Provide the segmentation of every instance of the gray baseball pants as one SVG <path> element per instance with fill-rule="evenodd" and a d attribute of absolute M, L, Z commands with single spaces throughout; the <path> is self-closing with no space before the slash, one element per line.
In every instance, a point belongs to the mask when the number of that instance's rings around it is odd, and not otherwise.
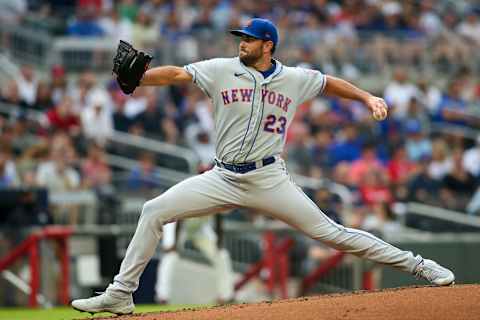
<path fill-rule="evenodd" d="M 189 178 L 172 187 L 161 195 L 145 203 L 134 235 L 129 245 L 119 271 L 108 290 L 130 293 L 137 290 L 141 274 L 154 253 L 161 236 L 162 225 L 168 222 L 191 217 L 216 213 L 224 209 L 239 207 L 251 208 L 287 223 L 310 237 L 336 249 L 379 263 L 389 265 L 411 274 L 422 258 L 385 242 L 367 232 L 345 227 L 334 222 L 325 215 L 303 192 L 291 179 L 281 158 L 274 163 L 244 174 L 234 173 L 218 166 L 200 175 Z"/>

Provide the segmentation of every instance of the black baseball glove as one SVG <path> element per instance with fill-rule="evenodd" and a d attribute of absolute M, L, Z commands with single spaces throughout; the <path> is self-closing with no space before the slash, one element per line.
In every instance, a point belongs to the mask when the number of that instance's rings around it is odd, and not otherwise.
<path fill-rule="evenodd" d="M 152 59 L 152 56 L 144 52 L 136 50 L 132 45 L 120 39 L 116 54 L 113 60 L 113 71 L 117 76 L 117 81 L 121 89 L 126 94 L 132 94 L 138 85 L 139 86 L 140 82 Z"/>

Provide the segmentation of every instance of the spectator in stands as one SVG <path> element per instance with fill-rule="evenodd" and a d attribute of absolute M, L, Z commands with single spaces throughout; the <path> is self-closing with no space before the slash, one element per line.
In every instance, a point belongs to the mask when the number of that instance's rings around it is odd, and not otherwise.
<path fill-rule="evenodd" d="M 312 156 L 310 150 L 310 145 L 311 141 L 310 128 L 303 122 L 293 122 L 289 130 L 291 134 L 291 139 L 287 142 L 286 151 L 288 160 L 288 168 L 292 171 L 298 174 L 309 176 L 311 169 L 313 165 L 313 161 Z"/>
<path fill-rule="evenodd" d="M 78 78 L 76 85 L 71 88 L 68 93 L 73 100 L 73 108 L 77 113 L 81 113 L 83 109 L 89 106 L 91 102 L 90 103 L 91 96 L 95 94 L 99 90 L 103 90 L 97 86 L 97 79 L 95 74 L 90 70 L 86 70 L 81 73 Z"/>
<path fill-rule="evenodd" d="M 442 22 L 438 15 L 438 12 L 435 7 L 435 1 L 431 0 L 424 0 L 420 2 L 420 25 L 423 31 L 430 37 L 435 37 L 441 32 L 442 28 Z"/>
<path fill-rule="evenodd" d="M 128 117 L 133 121 L 135 118 L 137 116 L 145 110 L 147 105 L 147 92 L 152 90 L 152 88 L 142 87 L 138 87 L 132 95 L 128 96 L 125 105 L 125 109 L 124 114 Z"/>
<path fill-rule="evenodd" d="M 12 153 L 3 145 L 0 149 L 0 189 L 18 187 L 20 183 L 17 173 L 15 162 L 14 162 Z"/>
<path fill-rule="evenodd" d="M 389 203 L 385 202 L 381 202 L 376 204 L 370 208 L 369 213 L 365 217 L 362 223 L 361 229 L 368 231 L 379 236 L 384 237 L 388 235 L 394 234 L 400 231 L 402 227 L 400 223 L 397 221 Z"/>
<path fill-rule="evenodd" d="M 36 176 L 36 182 L 38 186 L 47 188 L 50 194 L 60 194 L 64 192 L 71 192 L 79 189 L 81 180 L 79 173 L 69 164 L 70 161 L 69 156 L 74 151 L 72 147 L 61 147 L 54 145 L 51 148 L 49 161 L 39 164 Z M 54 223 L 62 223 L 77 224 L 79 208 L 77 205 L 65 204 L 52 204 L 52 211 Z"/>
<path fill-rule="evenodd" d="M 429 204 L 440 205 L 441 203 L 439 196 L 439 191 L 441 186 L 439 181 L 435 179 L 430 175 L 429 169 L 430 160 L 428 157 L 424 156 L 417 162 L 418 168 L 417 174 L 413 177 L 409 184 L 408 190 L 409 192 L 408 196 L 408 200 L 417 202 Z"/>
<path fill-rule="evenodd" d="M 424 105 L 420 104 L 418 97 L 412 97 L 408 105 L 407 109 L 407 113 L 404 120 L 404 123 L 413 122 L 418 122 L 424 132 L 430 132 L 430 122 L 428 110 Z"/>
<path fill-rule="evenodd" d="M 467 202 L 473 194 L 477 186 L 476 180 L 474 176 L 464 169 L 462 161 L 463 151 L 462 149 L 457 149 L 453 151 L 452 160 L 452 167 L 449 173 L 444 176 L 443 181 L 443 185 L 447 190 L 453 194 L 453 196 L 458 204 L 457 209 L 464 210 Z"/>
<path fill-rule="evenodd" d="M 441 99 L 442 94 L 439 88 L 435 86 L 428 81 L 426 77 L 420 77 L 418 81 L 417 80 L 417 85 L 418 91 L 416 96 L 421 107 L 425 109 L 430 113 L 434 113 Z"/>
<path fill-rule="evenodd" d="M 122 19 L 124 18 L 130 20 L 128 21 L 134 22 L 138 14 L 139 7 L 138 6 L 135 0 L 121 0 L 118 6 L 118 10 L 119 14 Z"/>
<path fill-rule="evenodd" d="M 412 83 L 408 81 L 408 76 L 407 72 L 404 67 L 397 67 L 394 72 L 393 78 L 391 82 L 386 86 L 384 93 L 384 97 L 389 106 L 393 111 L 393 116 L 397 119 L 403 119 L 407 116 L 408 108 L 409 104 L 412 98 L 416 96 L 418 92 L 418 88 Z"/>
<path fill-rule="evenodd" d="M 153 90 L 147 90 L 145 95 L 146 97 L 146 106 L 145 110 L 138 114 L 132 121 L 135 124 L 140 126 L 142 131 L 145 136 L 156 139 L 163 139 L 163 132 L 161 124 L 164 117 L 164 115 L 159 105 L 157 93 Z"/>
<path fill-rule="evenodd" d="M 131 191 L 147 191 L 159 187 L 158 179 L 155 172 L 155 164 L 154 155 L 148 152 L 144 152 L 139 156 L 138 160 L 138 164 L 130 171 L 127 182 L 127 188 Z"/>
<path fill-rule="evenodd" d="M 16 79 L 20 96 L 22 100 L 26 102 L 31 107 L 35 102 L 38 83 L 38 79 L 36 78 L 34 70 L 31 65 L 23 65 L 20 69 L 20 73 L 17 79 Z"/>
<path fill-rule="evenodd" d="M 11 141 L 10 141 L 12 149 L 15 154 L 20 154 L 23 150 L 28 148 L 36 144 L 38 139 L 35 135 L 41 131 L 39 126 L 35 122 L 28 119 L 26 112 L 22 112 L 16 116 L 15 121 L 11 124 L 12 136 Z"/>
<path fill-rule="evenodd" d="M 315 134 L 314 132 L 314 137 L 312 145 L 310 146 L 311 150 L 311 155 L 313 163 L 316 167 L 323 171 L 324 175 L 328 172 L 329 166 L 331 162 L 331 159 L 329 151 L 331 144 L 332 139 L 331 135 L 332 135 L 330 131 L 325 129 L 326 130 L 318 130 Z"/>
<path fill-rule="evenodd" d="M 19 22 L 23 16 L 27 13 L 28 9 L 28 1 L 24 0 L 19 0 L 17 1 L 0 1 L 0 22 L 2 25 L 13 24 Z"/>
<path fill-rule="evenodd" d="M 382 170 L 378 171 L 374 168 L 368 168 L 362 176 L 361 180 L 359 182 L 359 190 L 363 203 L 372 206 L 383 202 L 390 203 L 393 201 L 393 197 L 388 185 L 386 176 Z"/>
<path fill-rule="evenodd" d="M 175 119 L 173 119 L 169 117 L 164 117 L 161 122 L 164 140 L 165 142 L 173 144 L 178 144 L 180 141 L 180 133 L 178 128 L 174 120 Z"/>
<path fill-rule="evenodd" d="M 480 135 L 479 135 L 476 140 L 476 145 L 466 151 L 463 156 L 463 166 L 467 172 L 474 176 L 474 177 L 479 178 L 480 176 Z"/>
<path fill-rule="evenodd" d="M 461 82 L 457 79 L 453 79 L 448 85 L 447 91 L 442 97 L 436 109 L 433 119 L 434 121 L 461 125 L 466 125 L 471 122 L 471 117 L 466 112 L 467 104 L 465 100 L 461 97 Z"/>
<path fill-rule="evenodd" d="M 55 104 L 60 103 L 67 91 L 67 81 L 66 77 L 65 70 L 62 65 L 54 65 L 51 70 L 50 77 L 51 81 L 52 99 Z"/>
<path fill-rule="evenodd" d="M 74 112 L 73 107 L 73 101 L 69 96 L 65 96 L 59 104 L 47 111 L 46 116 L 48 121 L 48 125 L 50 129 L 55 130 L 61 130 L 70 134 L 76 137 L 81 131 L 81 125 L 79 116 Z"/>
<path fill-rule="evenodd" d="M 153 19 L 150 13 L 143 10 L 139 10 L 134 24 L 132 28 L 132 39 L 134 47 L 144 50 L 151 51 L 156 47 L 159 35 L 159 31 L 157 27 L 153 22 Z"/>
<path fill-rule="evenodd" d="M 347 162 L 344 161 L 339 163 L 334 167 L 333 172 L 331 176 L 334 182 L 338 183 L 347 187 L 354 193 L 357 191 L 356 186 L 352 184 L 350 177 L 350 170 L 351 164 Z"/>
<path fill-rule="evenodd" d="M 112 116 L 113 118 L 113 125 L 114 129 L 120 131 L 124 132 L 128 132 L 130 127 L 133 122 L 131 118 L 126 116 L 125 112 L 125 108 L 128 97 L 122 93 L 118 88 L 110 92 L 115 109 Z"/>
<path fill-rule="evenodd" d="M 67 33 L 69 36 L 84 37 L 102 37 L 105 33 L 97 20 L 98 11 L 96 11 L 95 6 L 89 5 L 82 8 L 77 8 L 76 19 L 68 26 Z"/>
<path fill-rule="evenodd" d="M 362 149 L 362 142 L 359 136 L 357 128 L 354 123 L 348 123 L 340 129 L 340 131 L 335 140 L 330 147 L 331 165 L 335 165 L 343 161 L 352 162 L 360 158 L 361 153 Z"/>
<path fill-rule="evenodd" d="M 422 129 L 420 121 L 414 119 L 410 119 L 404 122 L 404 131 L 406 135 L 406 141 L 405 145 L 409 159 L 413 161 L 417 161 L 424 157 L 430 157 L 432 152 L 432 148 L 430 140 L 426 137 Z"/>
<path fill-rule="evenodd" d="M 342 211 L 341 204 L 341 199 L 337 196 L 330 192 L 331 187 L 327 186 L 322 186 L 315 191 L 314 198 L 315 202 L 319 207 L 321 206 L 323 212 L 331 219 L 337 223 L 342 224 L 343 219 L 341 215 Z"/>
<path fill-rule="evenodd" d="M 387 168 L 389 179 L 390 182 L 396 185 L 404 184 L 411 179 L 416 172 L 416 164 L 408 158 L 408 156 L 404 144 L 399 144 L 401 145 L 394 146 L 392 151 L 393 155 L 391 159 L 388 163 Z"/>
<path fill-rule="evenodd" d="M 92 188 L 98 190 L 104 189 L 109 187 L 111 183 L 112 178 L 112 174 L 111 170 L 106 161 L 106 155 L 102 147 L 94 143 L 89 145 L 87 157 L 83 161 L 81 166 L 82 174 L 83 182 L 82 180 L 83 187 L 88 188 Z"/>
<path fill-rule="evenodd" d="M 5 103 L 10 104 L 16 105 L 22 107 L 28 107 L 28 105 L 26 101 L 25 102 L 21 96 L 20 96 L 17 82 L 14 80 L 10 80 L 2 89 L 2 94 L 0 98 L 0 101 Z"/>
<path fill-rule="evenodd" d="M 428 169 L 431 177 L 436 180 L 441 181 L 452 169 L 453 165 L 452 160 L 449 156 L 449 149 L 447 144 L 444 140 L 439 138 L 433 141 L 432 146 L 432 156 L 430 164 Z"/>
<path fill-rule="evenodd" d="M 77 0 L 77 8 L 81 10 L 89 9 L 93 9 L 97 12 L 101 12 L 104 8 L 104 4 L 109 1 L 101 0 Z"/>
<path fill-rule="evenodd" d="M 457 26 L 456 30 L 461 36 L 465 37 L 466 41 L 474 41 L 478 46 L 480 43 L 480 22 L 478 18 L 478 13 L 472 10 L 467 12 L 464 20 Z"/>
<path fill-rule="evenodd" d="M 48 155 L 49 147 L 47 139 L 43 139 L 35 144 L 23 150 L 17 162 L 18 173 L 20 177 L 21 181 L 21 185 L 24 187 L 33 187 L 37 186 L 36 177 L 36 172 L 38 164 L 44 162 L 48 160 Z"/>
<path fill-rule="evenodd" d="M 363 145 L 361 157 L 353 162 L 350 169 L 350 180 L 352 185 L 358 185 L 365 182 L 365 177 L 369 172 L 370 170 L 378 172 L 381 175 L 385 174 L 385 170 L 376 153 L 376 149 L 374 144 L 370 143 L 366 143 Z M 372 177 L 371 176 L 368 182 L 372 182 Z M 382 181 L 378 180 L 373 181 L 376 183 Z M 374 178 L 378 177 L 373 177 Z"/>
<path fill-rule="evenodd" d="M 54 104 L 52 98 L 52 89 L 49 83 L 45 81 L 39 81 L 36 94 L 35 101 L 31 106 L 32 108 L 41 112 L 44 112 L 51 108 Z"/>
<path fill-rule="evenodd" d="M 186 134 L 189 147 L 196 153 L 200 160 L 198 171 L 203 172 L 207 170 L 212 167 L 212 163 L 215 156 L 215 146 L 212 140 L 211 135 L 208 130 L 206 130 L 199 125 L 195 124 L 188 127 Z"/>
<path fill-rule="evenodd" d="M 404 201 L 408 196 L 408 184 L 410 180 L 414 177 L 418 169 L 417 164 L 409 159 L 403 142 L 398 145 L 393 145 L 393 148 L 391 160 L 388 162 L 387 169 L 391 190 L 395 199 L 399 201 Z"/>
<path fill-rule="evenodd" d="M 130 20 L 126 18 L 121 18 L 116 8 L 112 8 L 101 17 L 99 21 L 99 25 L 105 33 L 105 35 L 108 39 L 112 39 L 113 43 L 117 43 L 122 40 L 132 43 L 132 24 Z"/>
<path fill-rule="evenodd" d="M 51 192 L 57 192 L 75 190 L 80 186 L 80 175 L 69 163 L 69 156 L 75 150 L 70 146 L 51 146 L 49 160 L 40 164 L 37 171 L 37 183 L 38 185 L 47 187 Z"/>
<path fill-rule="evenodd" d="M 107 95 L 101 92 L 96 92 L 91 98 L 91 104 L 82 111 L 81 116 L 82 130 L 85 137 L 93 141 L 97 144 L 104 146 L 113 133 L 113 127 L 112 114 L 107 108 Z"/>

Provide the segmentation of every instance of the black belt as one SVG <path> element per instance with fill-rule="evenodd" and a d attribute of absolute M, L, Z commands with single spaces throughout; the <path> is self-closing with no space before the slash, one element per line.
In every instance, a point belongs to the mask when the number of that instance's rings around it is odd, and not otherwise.
<path fill-rule="evenodd" d="M 252 162 L 235 164 L 230 164 L 219 161 L 215 158 L 215 162 L 217 166 L 221 167 L 233 172 L 243 174 L 254 170 L 257 169 L 257 164 L 256 162 Z M 261 160 L 262 164 L 262 167 L 271 164 L 275 162 L 275 158 L 276 157 L 272 156 L 271 157 L 265 158 Z"/>

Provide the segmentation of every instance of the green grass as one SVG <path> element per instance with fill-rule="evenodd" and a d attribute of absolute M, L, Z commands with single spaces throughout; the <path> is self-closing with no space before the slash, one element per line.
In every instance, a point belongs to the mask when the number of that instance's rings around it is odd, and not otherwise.
<path fill-rule="evenodd" d="M 93 317 L 90 317 L 90 313 L 81 313 L 69 307 L 57 307 L 49 309 L 38 309 L 16 308 L 6 308 L 0 309 L 0 320 L 66 320 L 111 316 L 113 314 L 105 313 L 97 314 Z M 136 305 L 135 313 L 153 312 L 160 311 L 171 311 L 189 308 L 201 307 L 202 306 L 184 305 L 161 306 L 159 305 Z"/>

